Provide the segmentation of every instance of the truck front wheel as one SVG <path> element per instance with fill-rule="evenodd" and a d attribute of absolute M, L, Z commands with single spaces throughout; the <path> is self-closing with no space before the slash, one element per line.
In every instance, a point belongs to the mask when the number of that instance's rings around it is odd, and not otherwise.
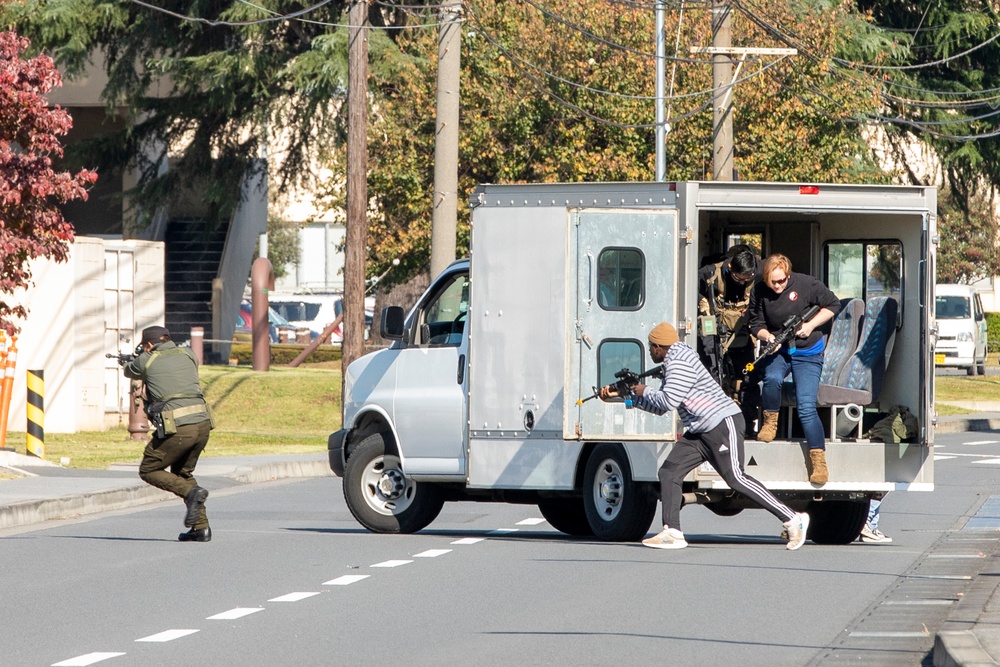
<path fill-rule="evenodd" d="M 346 503 L 356 520 L 367 529 L 380 533 L 412 533 L 423 529 L 435 519 L 443 507 L 443 498 L 435 486 L 425 483 L 418 483 L 404 476 L 399 458 L 386 444 L 386 437 L 379 432 L 368 436 L 353 450 L 346 463 L 343 486 Z"/>
<path fill-rule="evenodd" d="M 857 539 L 868 517 L 869 505 L 869 500 L 855 501 L 827 501 L 811 501 L 807 510 L 810 516 L 810 523 L 808 531 L 808 538 L 818 544 L 847 544 Z"/>
<path fill-rule="evenodd" d="M 647 533 L 656 510 L 656 498 L 633 480 L 627 456 L 621 447 L 610 444 L 602 444 L 596 447 L 588 460 L 584 475 L 583 500 L 588 522 L 596 538 L 606 541 L 637 541 Z"/>

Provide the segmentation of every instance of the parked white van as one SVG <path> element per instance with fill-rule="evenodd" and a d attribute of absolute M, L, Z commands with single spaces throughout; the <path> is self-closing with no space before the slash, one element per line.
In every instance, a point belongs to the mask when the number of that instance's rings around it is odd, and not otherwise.
<path fill-rule="evenodd" d="M 941 367 L 965 367 L 968 375 L 984 375 L 987 351 L 987 324 L 980 297 L 975 288 L 969 285 L 947 284 L 936 285 L 935 316 L 937 323 L 937 342 L 935 348 L 935 365 Z"/>
<path fill-rule="evenodd" d="M 286 294 L 272 293 L 269 299 L 269 306 L 289 321 L 291 325 L 297 328 L 307 328 L 319 335 L 343 312 L 343 295 L 339 293 Z M 365 327 L 364 338 L 367 340 L 374 309 L 374 297 L 366 297 L 365 302 Z M 329 343 L 337 345 L 341 344 L 343 335 L 343 325 L 342 323 L 333 331 Z"/>

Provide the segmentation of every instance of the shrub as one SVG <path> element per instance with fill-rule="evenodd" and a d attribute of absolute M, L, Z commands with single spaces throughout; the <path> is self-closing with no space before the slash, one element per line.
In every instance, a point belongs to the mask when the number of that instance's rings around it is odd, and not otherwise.
<path fill-rule="evenodd" d="M 988 347 L 988 352 L 993 353 L 1000 352 L 1000 313 L 994 313 L 986 312 Z"/>
<path fill-rule="evenodd" d="M 305 346 L 300 344 L 280 344 L 271 346 L 271 363 L 278 365 L 288 364 L 292 361 L 301 353 Z M 305 364 L 336 361 L 341 360 L 341 348 L 337 346 L 323 345 L 315 349 L 302 363 Z M 253 361 L 252 346 L 248 343 L 232 343 L 230 357 L 236 359 L 239 365 L 252 365 Z"/>

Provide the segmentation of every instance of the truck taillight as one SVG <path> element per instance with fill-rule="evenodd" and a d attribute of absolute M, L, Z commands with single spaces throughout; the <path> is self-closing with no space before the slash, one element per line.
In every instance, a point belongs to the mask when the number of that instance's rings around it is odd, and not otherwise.
<path fill-rule="evenodd" d="M 809 195 L 819 195 L 819 187 L 812 185 L 807 186 L 800 186 L 800 194 Z"/>

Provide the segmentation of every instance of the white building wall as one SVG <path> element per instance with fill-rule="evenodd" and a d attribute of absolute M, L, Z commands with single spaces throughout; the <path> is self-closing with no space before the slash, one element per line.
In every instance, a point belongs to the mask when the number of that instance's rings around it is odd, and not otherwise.
<path fill-rule="evenodd" d="M 52 433 L 69 433 L 87 430 L 105 430 L 105 391 L 117 391 L 116 387 L 107 387 L 106 362 L 105 353 L 118 351 L 106 349 L 106 245 L 134 249 L 135 332 L 153 324 L 162 324 L 164 316 L 163 279 L 163 244 L 158 242 L 109 240 L 93 237 L 77 237 L 71 248 L 69 260 L 63 264 L 41 259 L 32 264 L 34 286 L 13 296 L 13 300 L 26 306 L 29 311 L 17 340 L 18 354 L 7 429 L 14 431 L 26 431 L 26 371 L 44 370 L 44 431 Z M 133 334 L 132 347 L 139 336 Z"/>

